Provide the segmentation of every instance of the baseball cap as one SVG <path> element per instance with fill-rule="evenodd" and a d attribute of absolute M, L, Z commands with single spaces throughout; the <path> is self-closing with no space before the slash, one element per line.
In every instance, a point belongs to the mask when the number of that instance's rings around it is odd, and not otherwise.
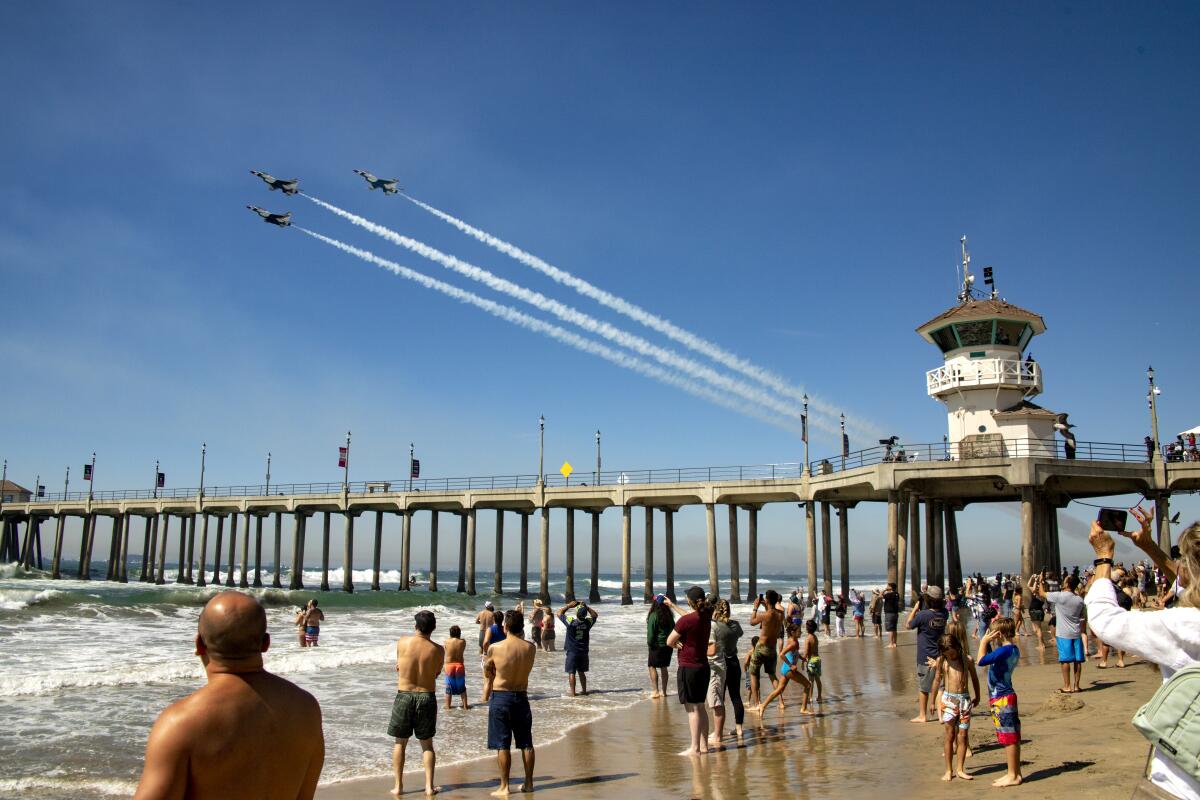
<path fill-rule="evenodd" d="M 490 601 L 486 601 L 484 607 L 486 609 L 490 610 L 494 610 L 494 606 L 492 602 Z"/>
<path fill-rule="evenodd" d="M 927 587 L 926 593 L 929 598 L 933 600 L 939 600 L 943 598 L 943 591 L 941 587 L 936 585 Z"/>

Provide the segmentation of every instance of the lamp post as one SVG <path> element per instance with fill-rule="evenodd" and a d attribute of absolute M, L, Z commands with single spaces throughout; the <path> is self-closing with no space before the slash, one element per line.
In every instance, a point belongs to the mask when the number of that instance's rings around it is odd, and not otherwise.
<path fill-rule="evenodd" d="M 1156 396 L 1162 392 L 1155 384 L 1155 373 L 1153 367 L 1149 366 L 1147 370 L 1148 384 L 1148 401 L 1151 419 L 1152 435 L 1154 447 L 1154 451 L 1152 455 L 1152 461 L 1161 459 L 1161 445 L 1159 437 L 1156 402 Z"/>
<path fill-rule="evenodd" d="M 157 460 L 156 461 L 154 473 L 153 489 L 152 491 L 154 499 L 157 499 L 157 492 L 159 480 L 160 462 L 161 461 Z"/>
<path fill-rule="evenodd" d="M 64 488 L 63 499 L 65 502 L 68 498 L 69 482 L 70 466 L 69 468 L 69 464 L 66 469 L 64 484 Z"/>
<path fill-rule="evenodd" d="M 596 448 L 596 467 L 593 485 L 597 485 L 600 483 L 601 463 L 601 432 L 597 429 L 595 434 Z"/>
<path fill-rule="evenodd" d="M 348 493 L 349 489 L 348 471 L 350 458 L 351 431 L 347 431 L 346 448 L 346 455 L 343 466 L 344 470 L 344 474 L 343 491 Z"/>
<path fill-rule="evenodd" d="M 198 494 L 198 500 L 202 502 L 204 494 L 205 461 L 206 459 L 206 443 L 202 443 L 201 465 L 200 474 Z"/>
<path fill-rule="evenodd" d="M 809 452 L 808 415 L 808 407 L 809 399 L 807 393 L 804 393 L 802 400 L 803 404 L 802 419 L 802 437 L 804 448 L 804 464 L 802 470 L 802 475 L 809 473 Z"/>
<path fill-rule="evenodd" d="M 414 443 L 410 443 L 410 457 L 408 475 L 408 491 L 412 492 L 413 470 L 415 451 Z"/>
<path fill-rule="evenodd" d="M 93 451 L 91 463 L 90 477 L 88 483 L 88 500 L 91 501 L 94 496 L 95 470 L 96 455 Z"/>
<path fill-rule="evenodd" d="M 845 470 L 846 457 L 848 456 L 848 440 L 845 431 L 845 414 L 841 412 L 840 417 L 841 440 L 842 460 L 842 470 Z"/>
<path fill-rule="evenodd" d="M 272 455 L 269 450 L 267 459 L 265 480 L 264 495 L 269 495 L 270 480 L 271 474 L 271 467 Z"/>
<path fill-rule="evenodd" d="M 539 415 L 539 459 L 538 486 L 544 486 L 544 426 L 545 422 L 544 415 Z"/>

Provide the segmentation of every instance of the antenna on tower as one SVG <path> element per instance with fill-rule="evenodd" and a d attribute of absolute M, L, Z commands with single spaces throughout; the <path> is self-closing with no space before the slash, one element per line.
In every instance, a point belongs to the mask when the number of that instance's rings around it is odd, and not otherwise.
<path fill-rule="evenodd" d="M 966 303 L 971 299 L 973 285 L 975 278 L 970 272 L 970 255 L 967 246 L 967 238 L 964 234 L 960 240 L 962 256 L 962 288 L 958 297 L 961 302 Z"/>

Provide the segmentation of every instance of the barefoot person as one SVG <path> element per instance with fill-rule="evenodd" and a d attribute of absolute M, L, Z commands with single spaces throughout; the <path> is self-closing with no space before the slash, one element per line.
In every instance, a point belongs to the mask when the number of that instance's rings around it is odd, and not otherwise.
<path fill-rule="evenodd" d="M 881 595 L 881 606 L 883 614 L 884 629 L 888 635 L 888 648 L 897 648 L 897 626 L 900 609 L 900 596 L 895 583 L 888 583 L 884 591 Z"/>
<path fill-rule="evenodd" d="M 666 644 L 668 636 L 674 628 L 673 609 L 669 599 L 662 594 L 655 597 L 647 616 L 648 671 L 653 689 L 652 699 L 656 699 L 665 696 L 668 686 L 670 662 L 673 649 Z"/>
<path fill-rule="evenodd" d="M 435 693 L 437 676 L 442 672 L 445 656 L 443 647 L 431 641 L 430 637 L 436 625 L 434 614 L 426 609 L 415 614 L 415 635 L 401 638 L 396 643 L 397 692 L 394 700 L 388 727 L 388 735 L 396 740 L 393 750 L 392 763 L 395 781 L 391 794 L 398 796 L 402 793 L 402 779 L 407 743 L 414 734 L 420 744 L 425 775 L 425 795 L 434 795 L 439 789 L 433 785 L 436 757 L 432 742 L 436 728 L 437 704 Z"/>
<path fill-rule="evenodd" d="M 449 637 L 444 644 L 445 658 L 445 705 L 447 710 L 451 709 L 453 696 L 461 697 L 463 710 L 469 710 L 469 704 L 465 679 L 466 675 L 464 659 L 466 642 L 461 637 L 461 628 L 457 625 L 452 625 L 449 630 Z"/>
<path fill-rule="evenodd" d="M 318 607 L 318 602 L 314 597 L 308 603 L 303 616 L 303 647 L 317 647 L 320 633 L 320 625 L 325 619 L 325 615 Z"/>
<path fill-rule="evenodd" d="M 490 627 L 494 624 L 495 608 L 491 601 L 486 601 L 483 610 L 476 615 L 475 622 L 479 626 L 478 637 L 478 646 L 481 654 L 486 653 L 485 643 L 485 639 Z"/>
<path fill-rule="evenodd" d="M 979 667 L 988 667 L 989 702 L 998 743 L 1005 748 L 1008 773 L 992 782 L 997 787 L 1015 786 L 1022 782 L 1020 749 L 1021 729 L 1016 695 L 1013 685 L 1012 676 L 1021 656 L 1015 640 L 1015 625 L 1011 619 L 1000 618 L 993 621 L 979 643 L 977 663 Z"/>
<path fill-rule="evenodd" d="M 674 629 L 668 637 L 668 644 L 678 651 L 677 685 L 678 695 L 688 714 L 690 737 L 690 747 L 680 755 L 696 756 L 708 754 L 708 714 L 704 704 L 706 699 L 710 675 L 707 652 L 711 629 L 712 606 L 706 602 L 704 590 L 697 586 L 691 586 L 686 593 L 687 602 L 692 611 L 677 618 Z"/>
<path fill-rule="evenodd" d="M 489 647 L 486 657 L 484 670 L 489 682 L 488 749 L 497 751 L 500 786 L 492 795 L 500 797 L 509 796 L 509 777 L 511 766 L 511 746 L 514 740 L 522 755 L 525 777 L 524 783 L 517 787 L 517 791 L 531 793 L 534 788 L 533 780 L 535 753 L 532 737 L 532 716 L 527 695 L 528 678 L 534 663 L 536 647 L 523 639 L 524 620 L 522 614 L 514 610 L 504 614 L 505 639 Z"/>
<path fill-rule="evenodd" d="M 1047 592 L 1041 583 L 1036 585 L 1035 591 L 1044 602 L 1053 606 L 1057 625 L 1055 635 L 1063 686 L 1058 690 L 1062 693 L 1076 693 L 1080 691 L 1080 682 L 1083 664 L 1086 660 L 1086 651 L 1081 636 L 1085 603 L 1076 592 L 1080 584 L 1079 578 L 1072 575 L 1067 577 L 1063 591 Z"/>
<path fill-rule="evenodd" d="M 751 698 L 760 698 L 760 672 L 765 671 L 774 689 L 777 685 L 776 668 L 780 637 L 784 622 L 784 612 L 779 606 L 782 597 L 774 590 L 768 590 L 764 595 L 760 595 L 754 602 L 750 619 L 750 624 L 761 628 L 758 640 L 750 655 Z"/>
<path fill-rule="evenodd" d="M 929 586 L 918 602 L 915 603 L 907 618 L 907 628 L 917 630 L 917 646 L 916 650 L 918 687 L 918 715 L 910 721 L 917 723 L 924 723 L 928 721 L 928 711 L 929 697 L 934 677 L 931 665 L 938 658 L 938 647 L 937 642 L 946 629 L 948 616 L 943 599 L 942 589 L 938 586 Z"/>
<path fill-rule="evenodd" d="M 259 602 L 249 595 L 227 590 L 210 599 L 201 614 L 194 648 L 205 669 L 208 685 L 164 709 L 148 735 L 143 772 L 135 795 L 136 800 L 189 797 L 199 800 L 248 797 L 278 800 L 313 797 L 324 761 L 324 743 L 320 708 L 315 698 L 293 684 L 264 670 L 262 656 L 270 644 L 265 611 Z"/>
<path fill-rule="evenodd" d="M 589 668 L 590 630 L 594 625 L 598 617 L 598 611 L 578 600 L 573 600 L 558 611 L 557 617 L 566 627 L 564 646 L 565 651 L 564 670 L 568 676 L 570 695 L 576 697 L 576 681 L 578 676 L 581 692 L 585 697 L 588 693 L 586 674 Z M 566 612 L 572 609 L 577 609 L 573 619 L 568 620 Z"/>
<path fill-rule="evenodd" d="M 723 598 L 715 601 L 710 631 L 710 640 L 707 653 L 710 667 L 710 680 L 708 688 L 707 705 L 713 712 L 714 731 L 709 736 L 709 746 L 718 747 L 723 736 L 725 721 L 724 701 L 727 690 L 734 710 L 735 724 L 735 733 L 738 739 L 743 738 L 744 708 L 741 698 L 740 671 L 737 655 L 737 641 L 744 633 L 738 621 L 730 618 L 731 610 L 729 602 Z"/>
<path fill-rule="evenodd" d="M 799 637 L 802 629 L 800 625 L 788 624 L 787 629 L 788 639 L 782 652 L 781 679 L 773 691 L 763 702 L 752 709 L 753 712 L 765 718 L 765 708 L 778 697 L 781 716 L 785 709 L 784 694 L 790 682 L 799 683 L 803 688 L 803 699 L 800 714 L 811 714 L 810 704 L 812 692 L 812 684 L 806 675 L 806 666 L 800 652 Z M 806 623 L 815 640 L 816 622 L 811 620 Z"/>
<path fill-rule="evenodd" d="M 946 769 L 941 780 L 949 781 L 956 777 L 966 780 L 974 780 L 965 770 L 965 761 L 968 753 L 971 712 L 979 703 L 980 689 L 978 677 L 974 664 L 964 649 L 965 637 L 947 633 L 939 639 L 939 655 L 935 667 L 935 675 L 932 692 L 937 698 L 938 715 L 945 729 L 943 750 Z M 944 686 L 944 690 L 938 696 L 938 690 Z M 961 626 L 956 626 L 957 630 L 962 631 Z"/>

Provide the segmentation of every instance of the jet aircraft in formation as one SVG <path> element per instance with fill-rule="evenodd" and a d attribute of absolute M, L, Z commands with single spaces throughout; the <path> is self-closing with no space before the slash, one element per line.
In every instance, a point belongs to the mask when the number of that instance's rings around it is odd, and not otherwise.
<path fill-rule="evenodd" d="M 389 179 L 379 178 L 368 172 L 355 168 L 354 172 L 364 178 L 368 182 L 370 190 L 381 189 L 386 193 L 397 194 L 402 190 L 398 186 L 398 179 Z"/>
<path fill-rule="evenodd" d="M 298 193 L 298 179 L 287 180 L 275 178 L 268 174 L 259 171 L 251 170 L 250 172 L 264 181 L 268 186 L 271 191 L 280 190 L 285 194 L 290 195 L 294 195 Z"/>
<path fill-rule="evenodd" d="M 251 210 L 260 216 L 264 222 L 282 227 L 286 227 L 291 225 L 291 212 L 281 214 L 277 213 L 273 213 L 264 209 L 247 204 L 246 208 Z"/>

